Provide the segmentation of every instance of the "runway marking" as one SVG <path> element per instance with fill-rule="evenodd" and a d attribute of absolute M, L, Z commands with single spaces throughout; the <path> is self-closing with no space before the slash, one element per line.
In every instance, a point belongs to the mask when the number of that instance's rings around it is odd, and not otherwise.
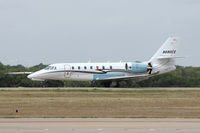
<path fill-rule="evenodd" d="M 155 131 L 155 129 L 147 129 L 150 131 Z"/>

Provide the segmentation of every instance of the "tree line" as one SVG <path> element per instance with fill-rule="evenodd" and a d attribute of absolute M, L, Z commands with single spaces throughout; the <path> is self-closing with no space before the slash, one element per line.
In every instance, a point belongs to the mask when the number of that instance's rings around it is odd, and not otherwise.
<path fill-rule="evenodd" d="M 43 82 L 33 81 L 27 78 L 27 75 L 10 75 L 7 73 L 12 72 L 22 72 L 27 71 L 34 72 L 38 70 L 42 69 L 47 66 L 43 64 L 42 63 L 38 65 L 31 67 L 27 68 L 21 65 L 17 65 L 13 66 L 7 65 L 0 63 L 0 87 L 104 87 L 104 83 L 102 82 L 95 82 L 75 81 L 60 81 L 48 80 Z M 135 83 L 130 81 L 131 82 L 121 82 L 119 83 L 119 87 L 200 87 L 200 67 L 187 67 L 177 66 L 177 70 L 168 73 L 153 77 L 143 81 Z"/>

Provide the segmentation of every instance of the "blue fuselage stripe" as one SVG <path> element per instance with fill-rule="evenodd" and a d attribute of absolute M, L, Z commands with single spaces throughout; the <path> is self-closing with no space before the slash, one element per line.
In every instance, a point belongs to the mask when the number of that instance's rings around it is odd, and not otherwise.
<path fill-rule="evenodd" d="M 122 77 L 126 75 L 124 74 L 94 74 L 93 76 L 93 80 L 99 80 L 109 78 L 118 77 Z"/>

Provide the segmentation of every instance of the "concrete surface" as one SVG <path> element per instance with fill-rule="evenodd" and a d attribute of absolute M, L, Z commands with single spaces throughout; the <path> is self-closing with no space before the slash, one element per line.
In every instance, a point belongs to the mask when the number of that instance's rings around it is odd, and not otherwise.
<path fill-rule="evenodd" d="M 200 119 L 124 119 L 102 118 L 103 119 L 99 118 L 98 119 L 94 118 L 87 118 L 89 119 L 81 118 L 73 118 L 45 119 L 41 118 L 31 119 L 26 118 L 24 119 L 0 119 L 0 133 L 200 133 Z"/>
<path fill-rule="evenodd" d="M 106 90 L 200 90 L 200 88 L 188 88 L 190 87 L 186 88 L 172 88 L 174 87 L 170 88 L 158 88 L 160 87 L 156 88 L 100 88 L 84 87 L 75 87 L 63 88 L 65 87 L 61 88 L 63 87 L 58 88 L 54 87 L 50 88 L 31 88 L 23 87 L 20 87 L 16 88 L 0 88 L 0 90 L 55 90 L 59 89 L 64 90 L 91 90 L 95 89 Z"/>

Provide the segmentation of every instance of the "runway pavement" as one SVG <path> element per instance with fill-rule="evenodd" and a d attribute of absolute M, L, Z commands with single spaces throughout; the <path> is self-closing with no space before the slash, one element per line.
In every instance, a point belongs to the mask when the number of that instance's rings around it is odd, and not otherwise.
<path fill-rule="evenodd" d="M 101 88 L 85 87 L 72 87 L 66 88 L 62 87 L 58 88 L 54 87 L 50 88 L 31 88 L 23 87 L 19 87 L 17 88 L 0 88 L 0 90 L 59 90 L 57 89 L 64 90 L 91 90 L 95 89 L 104 90 L 200 90 L 200 88 L 175 88 L 174 87 L 168 88 L 159 88 L 161 87 L 153 88 Z"/>
<path fill-rule="evenodd" d="M 199 133 L 200 131 L 200 119 L 140 119 L 106 118 L 72 118 L 46 119 L 40 118 L 32 119 L 27 118 L 23 119 L 0 119 L 0 133 Z"/>

